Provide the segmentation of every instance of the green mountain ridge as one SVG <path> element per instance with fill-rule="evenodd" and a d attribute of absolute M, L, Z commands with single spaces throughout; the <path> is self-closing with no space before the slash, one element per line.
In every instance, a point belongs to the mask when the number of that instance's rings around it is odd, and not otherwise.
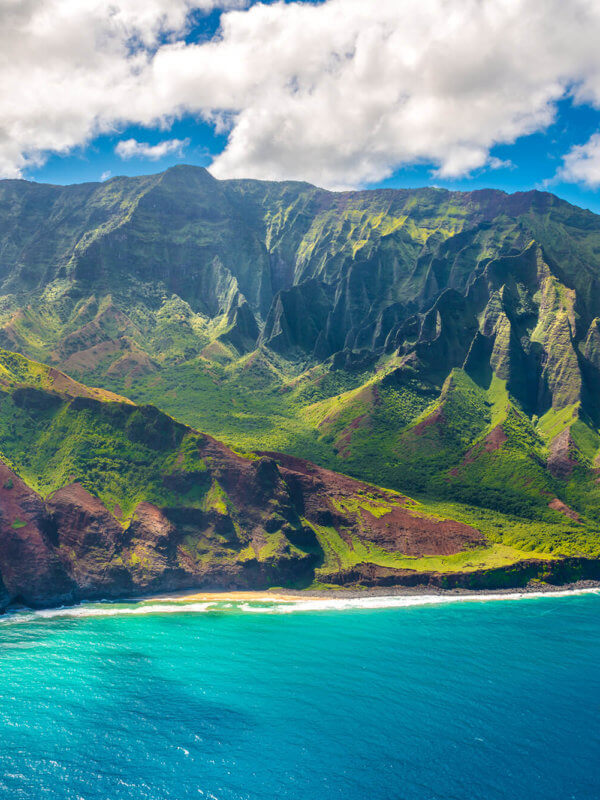
<path fill-rule="evenodd" d="M 152 405 L 242 451 L 280 451 L 409 495 L 506 543 L 528 552 L 593 556 L 600 513 L 597 461 L 600 450 L 600 218 L 542 191 L 508 194 L 492 189 L 466 193 L 434 189 L 330 192 L 302 183 L 273 183 L 249 180 L 217 181 L 203 168 L 179 166 L 157 175 L 64 187 L 0 180 L 0 345 L 68 373 L 79 381 Z"/>
<path fill-rule="evenodd" d="M 555 582 L 600 576 L 600 544 L 585 526 L 569 539 L 569 527 L 560 521 L 560 509 L 551 510 L 541 547 L 522 547 L 495 529 L 499 520 L 464 509 L 432 507 L 401 494 L 334 473 L 303 460 L 278 453 L 239 454 L 206 435 L 181 424 L 152 406 L 139 406 L 122 397 L 78 383 L 57 370 L 0 349 L 0 611 L 19 603 L 35 606 L 182 589 L 262 589 L 274 586 L 321 588 L 425 584 L 445 588 L 459 586 L 475 588 L 522 585 L 532 579 Z M 558 546 L 544 549 L 552 533 L 559 540 Z"/>

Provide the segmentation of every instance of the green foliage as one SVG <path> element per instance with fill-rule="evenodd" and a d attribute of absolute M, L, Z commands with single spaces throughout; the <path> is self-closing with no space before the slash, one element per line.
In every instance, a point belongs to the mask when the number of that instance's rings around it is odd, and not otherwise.
<path fill-rule="evenodd" d="M 0 395 L 0 435 L 3 457 L 36 491 L 45 496 L 67 484 L 76 481 L 95 494 L 110 508 L 118 505 L 126 519 L 140 502 L 146 501 L 162 505 L 181 503 L 181 494 L 167 488 L 162 476 L 174 470 L 193 473 L 206 469 L 198 455 L 194 452 L 195 434 L 184 435 L 185 429 L 164 416 L 151 413 L 144 415 L 144 410 L 123 404 L 90 401 L 83 407 L 76 401 L 65 400 L 49 409 L 25 409 L 14 405 L 11 395 Z M 201 503 L 190 489 L 186 502 L 193 506 Z M 162 436 L 157 434 L 156 418 L 164 418 Z M 163 429 L 171 429 L 168 437 Z"/>
<path fill-rule="evenodd" d="M 490 547 L 474 548 L 449 556 L 409 557 L 400 553 L 390 553 L 369 542 L 347 534 L 343 536 L 332 527 L 312 525 L 324 553 L 324 562 L 316 571 L 315 582 L 317 586 L 322 578 L 329 573 L 346 570 L 360 563 L 371 563 L 385 567 L 426 572 L 471 572 L 482 569 L 493 569 L 506 566 L 529 557 L 550 557 L 541 550 L 535 551 L 522 549 L 499 542 Z"/>
<path fill-rule="evenodd" d="M 204 487 L 200 478 L 207 468 L 198 453 L 201 437 L 150 406 L 226 442 L 240 452 L 277 449 L 378 484 L 416 495 L 426 508 L 441 507 L 457 520 L 474 520 L 496 545 L 531 552 L 596 552 L 600 494 L 595 472 L 600 445 L 600 368 L 597 321 L 600 316 L 597 261 L 600 244 L 600 219 L 547 194 L 459 193 L 435 189 L 332 193 L 301 183 L 217 182 L 203 169 L 178 167 L 158 175 L 70 187 L 1 183 L 3 246 L 0 250 L 0 344 L 58 366 L 78 379 L 131 397 L 140 407 L 120 403 L 77 405 L 68 395 L 109 399 L 90 390 L 69 388 L 47 367 L 0 349 L 0 447 L 4 458 L 44 495 L 75 479 L 128 516 L 141 499 L 170 504 L 179 500 L 162 479 L 182 472 L 199 478 L 185 502 L 218 511 L 229 504 L 217 484 Z M 546 469 L 558 435 L 569 435 L 565 474 Z M 359 555 L 340 534 L 319 534 L 345 565 Z M 579 515 L 580 523 L 548 505 L 557 497 Z M 54 395 L 11 394 L 19 385 Z M 391 556 L 370 552 L 384 564 Z"/>
<path fill-rule="evenodd" d="M 229 499 L 224 491 L 217 481 L 214 479 L 209 489 L 206 493 L 203 499 L 202 508 L 207 511 L 213 510 L 222 515 L 226 515 L 230 504 Z"/>
<path fill-rule="evenodd" d="M 248 366 L 246 383 L 239 382 L 239 374 L 211 366 L 210 378 L 205 371 L 190 376 L 189 383 L 177 389 L 177 400 L 169 394 L 169 407 L 178 415 L 238 448 L 279 450 L 304 457 L 345 473 L 416 496 L 429 509 L 432 503 L 447 503 L 448 517 L 485 527 L 487 537 L 527 552 L 578 554 L 598 552 L 596 521 L 600 521 L 600 486 L 577 470 L 568 482 L 553 478 L 545 467 L 548 430 L 554 434 L 575 419 L 573 434 L 590 461 L 595 452 L 597 434 L 574 417 L 572 407 L 551 418 L 548 413 L 536 427 L 510 397 L 504 381 L 494 377 L 486 391 L 460 370 L 453 373 L 438 400 L 432 387 L 413 378 L 401 383 L 369 380 L 366 384 L 304 406 L 304 402 L 322 392 L 321 371 L 297 374 L 278 371 L 257 374 Z M 581 514 L 583 521 L 579 526 L 547 506 L 553 497 L 558 497 Z M 497 449 L 487 453 L 484 438 L 499 425 L 507 438 Z M 334 374 L 325 386 L 348 386 L 355 376 Z M 142 396 L 148 401 L 165 392 L 160 387 Z M 481 519 L 472 515 L 475 507 L 491 516 Z M 183 368 L 174 370 L 172 375 L 185 374 Z"/>

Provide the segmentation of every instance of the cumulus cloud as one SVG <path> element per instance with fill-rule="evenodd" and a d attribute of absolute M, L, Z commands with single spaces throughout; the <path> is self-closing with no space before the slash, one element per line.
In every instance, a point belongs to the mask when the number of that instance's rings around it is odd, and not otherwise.
<path fill-rule="evenodd" d="M 317 4 L 298 2 L 248 5 L 242 0 L 91 0 L 0 0 L 0 174 L 14 176 L 52 151 L 61 152 L 130 123 L 167 128 L 173 119 L 185 114 L 199 115 L 229 135 L 226 146 L 210 167 L 217 177 L 296 178 L 338 188 L 381 180 L 402 164 L 430 163 L 439 177 L 461 176 L 479 168 L 501 166 L 489 153 L 494 146 L 547 127 L 554 119 L 557 101 L 566 96 L 600 107 L 600 4 L 595 0 L 330 0 Z M 183 40 L 192 11 L 224 8 L 219 32 L 210 42 L 194 43 Z"/>
<path fill-rule="evenodd" d="M 501 159 L 497 157 L 490 157 L 488 160 L 488 165 L 490 169 L 514 169 L 515 165 L 510 159 Z"/>
<path fill-rule="evenodd" d="M 185 35 L 193 12 L 208 12 L 216 8 L 242 8 L 246 0 L 114 0 L 110 3 L 98 0 L 0 0 L 0 177 L 19 177 L 24 169 L 42 163 L 49 153 L 64 153 L 87 142 L 97 134 L 115 131 L 120 126 L 140 118 L 149 119 L 138 101 L 136 111 L 131 113 L 132 98 L 141 93 L 147 106 L 152 92 L 149 69 L 154 55 L 160 47 Z M 158 115 L 164 117 L 174 110 L 162 108 Z"/>
<path fill-rule="evenodd" d="M 181 140 L 177 139 L 164 140 L 155 145 L 151 145 L 145 142 L 140 142 L 133 138 L 120 141 L 115 148 L 115 153 L 123 159 L 138 158 L 144 158 L 152 160 L 157 160 L 172 152 L 181 155 L 184 148 L 189 145 L 190 139 Z"/>
<path fill-rule="evenodd" d="M 600 184 L 600 133 L 595 133 L 586 144 L 574 146 L 565 156 L 563 160 L 563 165 L 557 172 L 556 179 L 571 183 L 578 183 L 586 185 L 592 188 L 598 188 Z"/>

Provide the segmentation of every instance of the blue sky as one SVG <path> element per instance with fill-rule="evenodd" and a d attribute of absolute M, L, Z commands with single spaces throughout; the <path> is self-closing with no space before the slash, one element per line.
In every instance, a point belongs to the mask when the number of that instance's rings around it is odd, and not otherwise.
<path fill-rule="evenodd" d="M 518 138 L 513 144 L 497 146 L 492 151 L 492 155 L 510 164 L 496 169 L 484 168 L 464 177 L 453 179 L 443 179 L 435 175 L 435 165 L 429 164 L 403 166 L 386 179 L 366 184 L 367 188 L 383 187 L 406 188 L 433 185 L 466 191 L 492 187 L 509 192 L 524 191 L 534 188 L 553 192 L 572 203 L 600 213 L 600 190 L 562 181 L 552 181 L 563 156 L 574 145 L 583 145 L 600 127 L 600 113 L 588 106 L 574 106 L 571 101 L 560 102 L 557 120 L 545 131 Z M 157 172 L 179 163 L 209 167 L 213 159 L 227 144 L 227 135 L 217 135 L 210 124 L 189 115 L 173 122 L 168 131 L 128 126 L 110 136 L 99 136 L 88 145 L 65 155 L 52 155 L 44 165 L 27 172 L 26 177 L 37 181 L 62 184 L 99 180 L 108 172 L 112 175 L 141 175 Z M 179 154 L 169 154 L 157 160 L 142 158 L 122 159 L 114 153 L 118 142 L 132 138 L 154 145 L 169 138 L 191 141 Z"/>
<path fill-rule="evenodd" d="M 396 171 L 392 177 L 377 184 L 382 186 L 397 187 L 423 186 L 433 183 L 446 188 L 470 191 L 476 189 L 493 187 L 507 192 L 524 191 L 535 189 L 552 192 L 572 203 L 600 213 L 600 190 L 580 184 L 553 179 L 564 156 L 574 145 L 584 145 L 594 133 L 600 129 L 600 112 L 588 106 L 578 106 L 569 101 L 564 101 L 558 104 L 557 120 L 543 131 L 518 138 L 513 144 L 501 145 L 492 149 L 491 154 L 504 162 L 509 162 L 507 166 L 494 169 L 483 169 L 463 178 L 451 180 L 442 180 L 431 176 L 432 166 L 406 167 Z"/>
<path fill-rule="evenodd" d="M 138 0 L 116 0 L 117 15 L 105 16 L 100 3 L 92 15 L 70 0 L 52 0 L 61 10 L 56 26 L 44 32 L 45 40 L 28 41 L 31 19 L 17 19 L 9 46 L 15 46 L 20 96 L 38 98 L 30 109 L 25 100 L 21 117 L 11 111 L 0 162 L 4 175 L 62 184 L 157 172 L 179 162 L 210 167 L 217 176 L 305 179 L 331 188 L 440 186 L 468 190 L 492 186 L 508 191 L 547 189 L 576 204 L 600 212 L 600 114 L 600 56 L 595 53 L 600 34 L 600 11 L 587 1 L 489 0 L 487 15 L 481 15 L 477 0 L 323 0 L 313 3 L 246 3 L 242 0 L 156 0 L 140 5 Z M 41 47 L 49 53 L 47 75 L 29 79 L 27 49 L 39 53 Z M 69 38 L 79 32 L 85 44 L 69 64 Z M 50 0 L 37 0 L 40 13 Z"/>

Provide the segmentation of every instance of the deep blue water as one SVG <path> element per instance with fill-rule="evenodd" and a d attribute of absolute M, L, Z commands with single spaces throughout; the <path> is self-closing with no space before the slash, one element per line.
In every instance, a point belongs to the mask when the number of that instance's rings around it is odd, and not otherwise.
<path fill-rule="evenodd" d="M 95 616 L 98 606 L 77 611 L 78 616 L 24 616 L 0 621 L 0 798 L 118 800 L 135 798 L 290 799 L 397 800 L 598 800 L 600 796 L 600 595 L 370 610 L 299 611 L 292 613 L 254 613 L 240 608 L 194 613 L 183 607 L 176 613 L 119 613 L 113 616 Z"/>

